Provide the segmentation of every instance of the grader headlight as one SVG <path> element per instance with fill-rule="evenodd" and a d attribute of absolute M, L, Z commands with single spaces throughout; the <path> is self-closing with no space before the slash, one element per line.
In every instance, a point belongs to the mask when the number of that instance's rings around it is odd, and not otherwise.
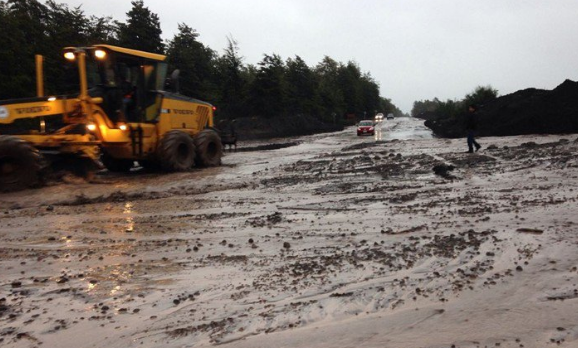
<path fill-rule="evenodd" d="M 75 54 L 74 53 L 74 52 L 69 51 L 64 53 L 64 58 L 70 61 L 74 61 L 76 58 Z"/>
<path fill-rule="evenodd" d="M 92 123 L 90 123 L 86 125 L 87 130 L 92 132 L 96 130 L 97 128 L 96 124 Z"/>
<path fill-rule="evenodd" d="M 107 54 L 106 51 L 99 49 L 97 49 L 94 51 L 94 55 L 97 59 L 101 60 L 105 59 Z"/>

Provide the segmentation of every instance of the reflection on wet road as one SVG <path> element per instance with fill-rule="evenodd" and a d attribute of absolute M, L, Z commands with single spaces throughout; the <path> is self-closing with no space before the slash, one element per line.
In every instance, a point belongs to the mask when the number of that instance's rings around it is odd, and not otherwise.
<path fill-rule="evenodd" d="M 404 140 L 427 139 L 433 138 L 433 134 L 430 129 L 423 125 L 423 121 L 416 119 L 403 117 L 390 120 L 385 120 L 376 124 L 376 131 L 375 140 L 379 141 L 394 140 Z"/>
<path fill-rule="evenodd" d="M 401 117 L 401 118 L 386 120 L 376 123 L 375 128 L 375 133 L 373 137 L 367 136 L 358 136 L 360 141 L 368 141 L 369 138 L 379 142 L 381 141 L 396 140 L 406 140 L 429 139 L 433 138 L 433 134 L 431 130 L 423 125 L 423 120 L 412 118 Z M 354 138 L 356 127 L 351 127 L 346 130 L 344 135 L 347 137 Z"/>

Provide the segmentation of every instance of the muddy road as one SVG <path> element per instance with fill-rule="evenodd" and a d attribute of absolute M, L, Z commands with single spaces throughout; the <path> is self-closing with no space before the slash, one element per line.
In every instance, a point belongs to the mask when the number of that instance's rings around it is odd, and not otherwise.
<path fill-rule="evenodd" d="M 465 140 L 434 139 L 417 119 L 387 120 L 375 137 L 356 137 L 353 127 L 342 132 L 244 145 L 245 151 L 225 154 L 222 167 L 168 175 L 135 172 L 120 177 L 104 173 L 92 184 L 72 179 L 40 189 L 0 195 L 0 346 L 5 347 L 379 347 L 578 347 L 578 136 L 532 136 L 479 139 L 484 147 L 478 154 L 466 154 Z M 277 150 L 258 150 L 263 145 Z"/>

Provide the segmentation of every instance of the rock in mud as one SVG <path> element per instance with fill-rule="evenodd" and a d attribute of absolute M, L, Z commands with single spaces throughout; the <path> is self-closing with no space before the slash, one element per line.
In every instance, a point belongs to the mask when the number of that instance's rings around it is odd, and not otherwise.
<path fill-rule="evenodd" d="M 452 179 L 456 177 L 449 173 L 454 170 L 456 166 L 444 164 L 440 164 L 433 167 L 433 170 L 435 174 L 442 177 L 448 179 Z"/>
<path fill-rule="evenodd" d="M 516 230 L 518 231 L 517 232 L 523 233 L 536 234 L 543 234 L 544 231 L 540 229 L 526 228 L 520 228 Z"/>

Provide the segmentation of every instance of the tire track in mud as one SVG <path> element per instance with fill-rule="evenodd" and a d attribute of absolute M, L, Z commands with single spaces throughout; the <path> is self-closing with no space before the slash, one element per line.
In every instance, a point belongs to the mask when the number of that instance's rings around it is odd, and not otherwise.
<path fill-rule="evenodd" d="M 68 206 L 81 206 L 93 204 L 108 203 L 120 203 L 147 200 L 155 200 L 169 198 L 177 196 L 181 196 L 204 195 L 210 193 L 241 189 L 246 189 L 251 187 L 249 184 L 245 183 L 238 184 L 220 185 L 215 187 L 211 185 L 202 188 L 190 187 L 183 187 L 170 189 L 167 191 L 153 191 L 129 193 L 121 191 L 116 191 L 106 196 L 102 195 L 94 197 L 88 197 L 83 194 L 78 195 L 74 200 L 63 201 L 55 203 L 53 205 Z"/>

